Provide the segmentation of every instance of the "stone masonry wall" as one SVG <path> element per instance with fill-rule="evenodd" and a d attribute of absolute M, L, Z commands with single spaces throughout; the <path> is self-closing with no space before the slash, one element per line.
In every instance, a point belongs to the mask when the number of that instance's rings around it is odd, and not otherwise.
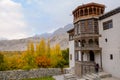
<path fill-rule="evenodd" d="M 27 70 L 20 70 L 6 71 L 0 71 L 0 80 L 20 80 L 26 78 L 35 78 L 47 76 L 52 76 L 61 74 L 61 69 L 59 68 L 41 68 L 41 69 Z"/>

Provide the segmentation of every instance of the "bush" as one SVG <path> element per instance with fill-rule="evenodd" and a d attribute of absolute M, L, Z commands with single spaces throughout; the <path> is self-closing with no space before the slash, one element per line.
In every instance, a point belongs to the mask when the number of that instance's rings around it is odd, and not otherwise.
<path fill-rule="evenodd" d="M 6 63 L 1 63 L 0 66 L 0 71 L 4 71 L 7 70 L 7 67 Z"/>
<path fill-rule="evenodd" d="M 27 65 L 23 67 L 23 70 L 28 70 L 32 69 L 32 67 Z"/>

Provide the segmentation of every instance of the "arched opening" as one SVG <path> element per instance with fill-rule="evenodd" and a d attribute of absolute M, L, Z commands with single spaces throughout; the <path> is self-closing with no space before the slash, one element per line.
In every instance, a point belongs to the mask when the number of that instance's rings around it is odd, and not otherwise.
<path fill-rule="evenodd" d="M 102 10 L 104 9 L 101 9 L 101 13 L 102 15 L 104 11 Z"/>
<path fill-rule="evenodd" d="M 93 51 L 91 51 L 89 52 L 90 56 L 90 61 L 95 61 L 95 56 Z"/>
<path fill-rule="evenodd" d="M 83 16 L 83 10 L 80 11 L 80 16 Z"/>
<path fill-rule="evenodd" d="M 89 39 L 89 45 L 92 46 L 93 44 L 93 40 L 91 39 Z"/>
<path fill-rule="evenodd" d="M 96 14 L 96 8 L 94 8 L 94 14 Z"/>
<path fill-rule="evenodd" d="M 99 16 L 99 9 L 98 7 L 97 10 L 98 13 L 97 13 Z"/>
<path fill-rule="evenodd" d="M 88 15 L 88 11 L 89 10 L 85 9 L 85 15 Z"/>
<path fill-rule="evenodd" d="M 82 40 L 81 46 L 84 47 L 86 42 L 85 40 Z"/>
<path fill-rule="evenodd" d="M 89 9 L 89 13 L 91 16 L 92 12 L 92 8 Z"/>
<path fill-rule="evenodd" d="M 99 39 L 95 39 L 95 44 L 98 45 L 99 45 L 98 40 Z"/>
<path fill-rule="evenodd" d="M 79 47 L 81 47 L 81 42 L 82 41 L 78 40 Z"/>

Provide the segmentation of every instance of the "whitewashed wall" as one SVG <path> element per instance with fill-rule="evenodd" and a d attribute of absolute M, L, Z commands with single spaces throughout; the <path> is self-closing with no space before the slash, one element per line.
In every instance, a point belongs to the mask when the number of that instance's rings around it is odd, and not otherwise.
<path fill-rule="evenodd" d="M 102 55 L 103 67 L 104 71 L 111 73 L 112 75 L 117 77 L 120 78 L 120 13 L 116 14 L 112 16 L 102 20 L 99 22 L 99 30 L 102 37 L 100 37 L 100 47 L 102 47 Z M 113 23 L 113 28 L 107 30 L 103 30 L 103 22 L 110 20 L 112 19 Z M 113 60 L 110 60 L 110 54 L 113 54 Z M 108 42 L 105 42 L 105 38 L 107 38 Z"/>
<path fill-rule="evenodd" d="M 75 66 L 75 53 L 74 44 L 74 40 L 70 41 L 69 42 L 69 55 L 72 55 L 72 61 L 69 56 L 69 67 L 71 68 Z"/>

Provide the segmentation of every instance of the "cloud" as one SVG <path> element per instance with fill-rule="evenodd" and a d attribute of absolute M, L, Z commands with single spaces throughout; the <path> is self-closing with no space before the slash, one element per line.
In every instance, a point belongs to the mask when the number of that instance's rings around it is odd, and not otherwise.
<path fill-rule="evenodd" d="M 40 26 L 37 26 L 38 25 L 32 23 L 34 21 L 31 21 L 32 25 L 31 23 L 31 25 L 36 26 L 38 27 L 35 29 L 34 30 L 39 33 L 40 32 L 44 33 L 45 32 L 54 32 L 52 31 L 58 29 L 56 28 L 64 27 L 66 25 L 70 23 L 72 23 L 72 17 L 71 13 L 72 15 L 72 10 L 73 10 L 75 5 L 81 3 L 76 2 L 76 0 L 68 1 L 70 0 L 50 0 L 52 1 L 44 0 L 29 0 L 31 4 L 31 5 L 35 5 L 36 9 L 33 9 L 37 11 L 29 10 L 32 11 L 29 15 L 31 14 L 33 18 L 38 17 L 35 19 L 38 20 L 34 23 L 36 23 Z M 39 16 L 39 19 L 36 19 L 38 18 Z"/>
<path fill-rule="evenodd" d="M 47 0 L 30 0 L 37 3 L 36 4 L 38 5 L 39 10 L 41 13 L 40 17 L 41 15 L 41 17 L 39 21 L 44 23 L 40 25 L 45 27 L 40 27 L 40 29 L 44 29 L 41 31 L 45 31 L 45 30 L 49 32 L 49 31 L 53 31 L 55 29 L 59 27 L 61 27 L 65 26 L 65 25 L 73 22 L 73 19 L 72 12 L 77 6 L 91 2 L 95 2 L 99 3 L 104 4 L 109 7 L 110 7 L 110 11 L 111 9 L 111 8 L 115 7 L 119 5 L 120 5 L 120 1 L 119 0 L 115 0 L 115 2 L 119 2 L 118 3 L 114 3 L 114 1 L 110 1 L 109 2 L 108 4 L 108 2 L 107 0 L 99 0 L 101 1 L 97 0 L 90 0 L 92 1 L 88 0 L 49 0 L 51 1 Z M 106 10 L 107 11 L 109 11 L 108 7 Z M 45 18 L 46 18 L 46 20 L 42 19 Z M 110 5 L 109 3 L 111 3 Z M 43 16 L 45 17 L 42 17 Z"/>
<path fill-rule="evenodd" d="M 9 0 L 0 0 L 0 37 L 10 39 L 17 39 L 21 38 L 26 37 L 28 36 L 27 31 L 27 24 L 24 18 L 23 11 L 22 13 L 22 8 L 21 4 L 17 3 L 13 2 L 15 1 Z"/>
<path fill-rule="evenodd" d="M 26 18 L 28 23 L 27 26 L 29 26 L 29 28 L 33 31 L 31 32 L 35 32 L 32 34 L 40 34 L 46 32 L 53 32 L 53 31 L 70 23 L 73 23 L 73 19 L 72 12 L 77 6 L 91 2 L 95 2 L 99 3 L 104 4 L 107 6 L 106 11 L 108 11 L 112 9 L 113 8 L 115 8 L 120 5 L 120 1 L 118 0 L 116 0 L 112 1 L 114 0 L 109 1 L 109 2 L 108 4 L 108 0 L 13 0 L 15 1 L 22 4 L 24 8 L 24 14 Z M 116 2 L 118 3 L 115 3 Z"/>

